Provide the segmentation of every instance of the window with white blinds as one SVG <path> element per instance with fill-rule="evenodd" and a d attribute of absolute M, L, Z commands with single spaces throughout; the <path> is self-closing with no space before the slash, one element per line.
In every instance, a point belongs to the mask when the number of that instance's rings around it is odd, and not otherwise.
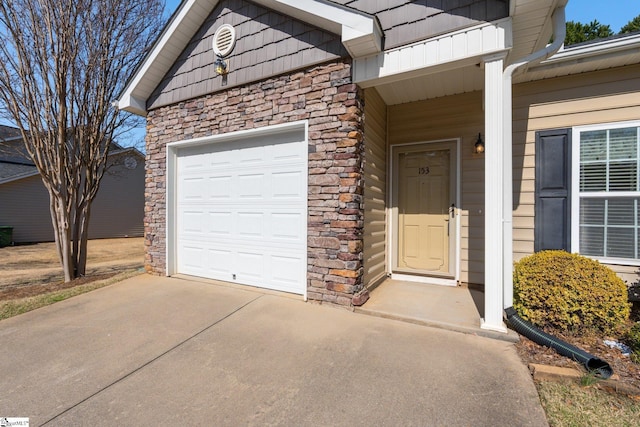
<path fill-rule="evenodd" d="M 577 194 L 579 212 L 577 226 L 579 250 L 581 254 L 603 259 L 623 259 L 640 260 L 640 181 L 639 177 L 640 163 L 640 124 L 627 124 L 604 126 L 600 128 L 588 127 L 575 129 L 574 136 L 577 140 L 579 153 L 579 168 L 573 170 L 579 173 L 579 182 Z"/>

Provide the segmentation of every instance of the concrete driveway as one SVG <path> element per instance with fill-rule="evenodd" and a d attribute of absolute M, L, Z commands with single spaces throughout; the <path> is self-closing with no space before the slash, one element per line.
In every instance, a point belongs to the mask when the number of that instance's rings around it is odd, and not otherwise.
<path fill-rule="evenodd" d="M 297 298 L 182 279 L 141 276 L 0 322 L 0 417 L 28 417 L 33 425 L 167 425 L 418 426 L 445 426 L 547 425 L 532 380 L 510 343 L 399 322 L 306 303 Z"/>

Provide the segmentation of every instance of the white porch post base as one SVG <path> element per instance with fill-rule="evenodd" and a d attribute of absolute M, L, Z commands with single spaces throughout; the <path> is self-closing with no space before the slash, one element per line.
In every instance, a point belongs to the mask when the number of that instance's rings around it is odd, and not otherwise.
<path fill-rule="evenodd" d="M 480 325 L 481 329 L 494 331 L 503 333 L 507 333 L 508 329 L 504 323 L 505 322 L 499 322 L 502 323 L 498 326 L 496 326 L 492 324 L 487 323 L 484 318 L 480 318 Z"/>
<path fill-rule="evenodd" d="M 481 324 L 482 329 L 506 332 L 506 328 L 503 321 L 503 232 L 503 194 L 504 190 L 503 171 L 503 156 L 504 140 L 503 125 L 504 121 L 503 74 L 505 53 L 484 57 L 485 75 L 484 102 L 485 106 L 485 251 L 485 281 L 484 285 L 485 299 L 485 316 Z"/>

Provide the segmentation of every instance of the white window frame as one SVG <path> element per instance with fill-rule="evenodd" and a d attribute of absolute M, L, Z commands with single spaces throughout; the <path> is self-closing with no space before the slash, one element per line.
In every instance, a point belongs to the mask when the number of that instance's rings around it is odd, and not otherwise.
<path fill-rule="evenodd" d="M 575 253 L 580 253 L 580 159 L 580 136 L 582 132 L 604 130 L 608 130 L 632 127 L 636 127 L 640 128 L 640 121 L 627 121 L 623 122 L 614 122 L 572 127 L 572 165 L 571 188 L 571 251 Z M 585 255 L 605 264 L 640 266 L 640 259 L 600 257 Z M 640 191 L 631 192 L 608 192 L 586 193 L 582 194 L 591 197 L 607 197 L 607 195 L 613 194 L 618 197 L 640 197 Z M 640 137 L 638 143 L 638 153 L 640 153 Z M 638 169 L 640 174 L 640 163 Z"/>

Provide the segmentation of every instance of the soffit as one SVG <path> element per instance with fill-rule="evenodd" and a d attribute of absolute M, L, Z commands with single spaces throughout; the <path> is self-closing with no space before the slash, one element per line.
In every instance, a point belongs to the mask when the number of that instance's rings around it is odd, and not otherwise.
<path fill-rule="evenodd" d="M 549 42 L 552 36 L 553 29 L 551 16 L 556 9 L 567 4 L 568 0 L 512 0 L 510 16 L 512 17 L 513 45 L 507 61 L 512 63 L 531 54 L 545 47 Z"/>

